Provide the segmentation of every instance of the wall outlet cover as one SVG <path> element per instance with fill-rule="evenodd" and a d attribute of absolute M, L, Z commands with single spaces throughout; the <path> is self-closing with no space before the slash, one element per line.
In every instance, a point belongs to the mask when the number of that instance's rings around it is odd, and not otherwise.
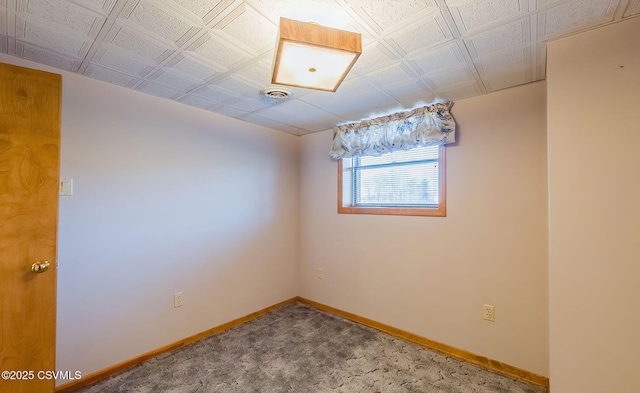
<path fill-rule="evenodd" d="M 174 294 L 174 299 L 173 297 L 174 303 L 174 308 L 180 307 L 184 305 L 184 300 L 182 291 Z"/>
<path fill-rule="evenodd" d="M 492 305 L 483 304 L 483 311 L 484 319 L 488 321 L 495 322 L 495 307 Z"/>

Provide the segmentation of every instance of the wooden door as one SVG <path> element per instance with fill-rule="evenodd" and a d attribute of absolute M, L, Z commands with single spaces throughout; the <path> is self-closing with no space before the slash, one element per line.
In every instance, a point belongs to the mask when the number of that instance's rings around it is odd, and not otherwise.
<path fill-rule="evenodd" d="M 0 393 L 49 393 L 54 391 L 55 381 L 41 371 L 55 371 L 56 256 L 58 209 L 61 91 L 61 75 L 53 74 L 0 63 L 0 372 Z M 39 261 L 49 261 L 49 268 L 39 273 L 32 271 L 32 264 Z"/>

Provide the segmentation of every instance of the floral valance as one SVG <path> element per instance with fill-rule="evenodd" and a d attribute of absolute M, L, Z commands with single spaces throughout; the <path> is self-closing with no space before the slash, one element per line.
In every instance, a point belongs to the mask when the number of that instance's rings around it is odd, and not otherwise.
<path fill-rule="evenodd" d="M 455 121 L 450 113 L 452 102 L 446 102 L 418 108 L 406 112 L 402 112 L 363 121 L 336 126 L 334 130 L 334 137 L 329 156 L 334 159 L 347 158 L 357 156 L 377 156 L 387 153 L 400 150 L 407 150 L 415 147 L 439 144 L 449 144 L 455 142 Z"/>

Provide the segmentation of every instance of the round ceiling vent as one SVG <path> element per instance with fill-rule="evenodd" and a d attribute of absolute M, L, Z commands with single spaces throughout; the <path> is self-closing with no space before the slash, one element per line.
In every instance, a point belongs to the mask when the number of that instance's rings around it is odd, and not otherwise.
<path fill-rule="evenodd" d="M 275 87 L 268 87 L 270 88 L 265 88 L 261 90 L 261 94 L 267 97 L 272 99 L 281 100 L 289 98 L 293 93 L 291 90 L 285 88 Z"/>

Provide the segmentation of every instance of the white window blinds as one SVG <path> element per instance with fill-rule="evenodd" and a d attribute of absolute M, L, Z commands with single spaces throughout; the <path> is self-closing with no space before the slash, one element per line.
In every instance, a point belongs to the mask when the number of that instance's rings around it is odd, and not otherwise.
<path fill-rule="evenodd" d="M 437 207 L 439 202 L 439 146 L 429 146 L 427 147 L 419 147 L 406 151 L 395 152 L 376 157 L 366 156 L 353 158 L 352 173 L 353 184 L 352 191 L 353 206 L 368 207 Z"/>

